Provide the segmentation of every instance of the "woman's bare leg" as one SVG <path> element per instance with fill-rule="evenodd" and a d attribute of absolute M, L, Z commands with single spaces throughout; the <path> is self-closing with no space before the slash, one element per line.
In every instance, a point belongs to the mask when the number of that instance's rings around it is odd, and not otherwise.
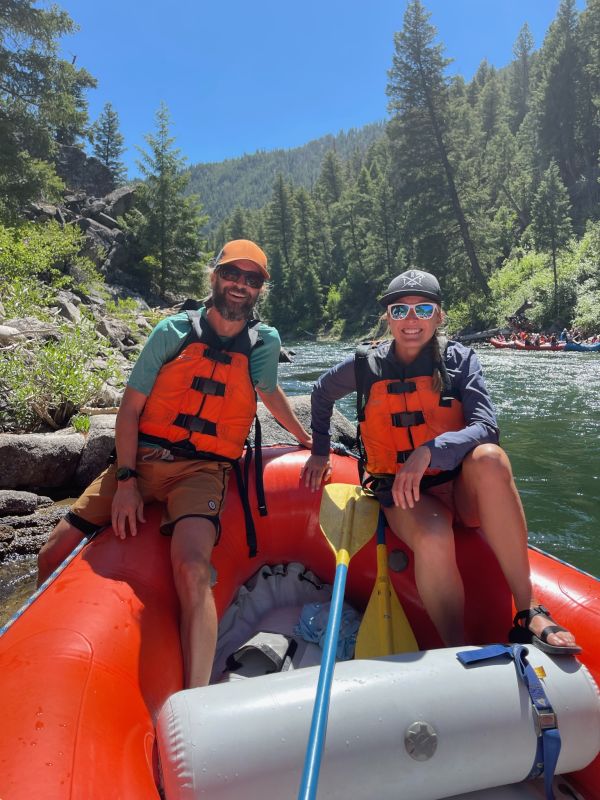
<path fill-rule="evenodd" d="M 425 608 L 445 645 L 450 646 L 464 644 L 464 588 L 456 561 L 451 511 L 436 498 L 423 494 L 415 507 L 404 509 L 395 506 L 383 509 L 390 527 L 395 534 L 410 547 L 414 555 L 416 585 Z"/>
<path fill-rule="evenodd" d="M 464 459 L 461 473 L 455 482 L 454 495 L 456 510 L 464 524 L 475 527 L 480 525 L 497 559 L 509 585 L 517 610 L 525 610 L 537 604 L 533 594 L 527 545 L 527 528 L 522 504 L 514 482 L 510 462 L 505 452 L 498 445 L 487 444 L 478 446 Z M 571 632 L 559 632 L 548 636 L 548 643 L 559 646 L 569 646 L 576 642 Z M 551 623 L 545 615 L 536 615 L 528 627 L 537 635 Z"/>

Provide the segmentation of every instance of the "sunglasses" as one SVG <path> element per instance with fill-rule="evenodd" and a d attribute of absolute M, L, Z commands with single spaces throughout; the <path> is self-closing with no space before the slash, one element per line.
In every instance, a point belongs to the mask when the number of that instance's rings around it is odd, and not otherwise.
<path fill-rule="evenodd" d="M 241 269 L 234 265 L 227 264 L 216 267 L 216 272 L 224 281 L 238 282 L 242 281 L 247 287 L 254 289 L 259 289 L 263 286 L 265 279 L 261 274 Z"/>
<path fill-rule="evenodd" d="M 406 319 L 411 309 L 413 310 L 416 317 L 421 320 L 428 320 L 432 318 L 437 310 L 439 312 L 439 306 L 435 303 L 429 303 L 426 302 L 422 303 L 411 304 L 407 303 L 399 303 L 388 306 L 388 311 L 392 319 L 397 321 Z"/>

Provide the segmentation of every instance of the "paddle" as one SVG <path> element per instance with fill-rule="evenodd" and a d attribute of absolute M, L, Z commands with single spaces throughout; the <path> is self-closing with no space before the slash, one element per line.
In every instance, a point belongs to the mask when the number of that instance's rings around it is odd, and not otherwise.
<path fill-rule="evenodd" d="M 380 512 L 377 530 L 377 578 L 358 632 L 355 653 L 355 658 L 373 658 L 394 653 L 416 651 L 418 647 L 414 634 L 389 577 L 388 568 L 388 556 L 385 541 L 385 515 Z"/>
<path fill-rule="evenodd" d="M 336 571 L 315 700 L 300 789 L 298 796 L 299 800 L 314 800 L 316 792 L 327 723 L 329 704 L 347 571 L 350 559 L 371 538 L 377 523 L 378 503 L 365 495 L 360 487 L 343 484 L 329 484 L 324 487 L 320 511 L 320 523 L 322 532 L 336 555 Z"/>

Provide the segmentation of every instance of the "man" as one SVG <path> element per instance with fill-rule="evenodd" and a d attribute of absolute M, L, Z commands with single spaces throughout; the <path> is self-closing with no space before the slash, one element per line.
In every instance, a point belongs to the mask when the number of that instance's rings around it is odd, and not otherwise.
<path fill-rule="evenodd" d="M 186 688 L 208 684 L 217 636 L 217 616 L 211 588 L 210 556 L 219 536 L 219 516 L 232 463 L 241 455 L 256 409 L 256 391 L 273 416 L 308 449 L 312 443 L 276 381 L 280 343 L 277 330 L 252 319 L 252 312 L 269 276 L 265 252 L 249 240 L 228 241 L 219 254 L 210 277 L 213 300 L 198 312 L 181 313 L 162 320 L 151 334 L 132 371 L 120 407 L 115 426 L 116 462 L 93 482 L 56 527 L 38 555 L 38 583 L 42 583 L 86 534 L 111 521 L 116 537 L 136 536 L 138 522 L 144 522 L 143 503 L 158 499 L 166 504 L 160 531 L 171 535 L 171 562 L 181 610 L 180 628 Z"/>

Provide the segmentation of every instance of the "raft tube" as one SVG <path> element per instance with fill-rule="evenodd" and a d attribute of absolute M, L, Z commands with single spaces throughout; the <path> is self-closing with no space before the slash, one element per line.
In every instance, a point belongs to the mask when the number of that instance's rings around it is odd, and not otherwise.
<path fill-rule="evenodd" d="M 121 541 L 108 528 L 85 547 L 0 638 L 0 689 L 3 715 L 0 730 L 0 799 L 8 800 L 90 800 L 158 800 L 160 796 L 155 724 L 165 702 L 182 688 L 182 665 L 178 627 L 178 606 L 171 574 L 168 538 L 159 534 L 160 508 L 150 507 L 136 537 Z M 311 493 L 300 483 L 300 471 L 309 454 L 300 448 L 274 447 L 264 449 L 264 478 L 269 516 L 255 515 L 259 554 L 249 559 L 243 511 L 233 480 L 230 485 L 222 519 L 223 534 L 212 558 L 218 577 L 214 592 L 219 618 L 227 610 L 242 585 L 265 564 L 301 563 L 330 585 L 334 580 L 335 558 L 319 527 L 320 492 Z M 543 554 L 531 550 L 534 590 L 539 600 L 551 609 L 556 620 L 572 630 L 584 649 L 580 659 L 598 683 L 600 676 L 600 583 L 596 579 Z M 510 595 L 495 558 L 478 530 L 456 528 L 457 561 L 465 583 L 467 644 L 476 645 L 505 641 L 513 612 Z M 442 646 L 416 592 L 411 552 L 387 531 L 387 545 L 397 563 L 406 562 L 406 568 L 390 575 L 422 651 Z M 376 572 L 376 548 L 374 538 L 351 558 L 345 597 L 356 609 L 364 609 L 373 588 Z M 588 800 L 600 800 L 600 757 L 589 766 L 569 775 L 569 782 Z M 332 454 L 333 482 L 358 483 L 356 460 Z M 377 771 L 371 770 L 372 787 L 377 787 Z"/>

